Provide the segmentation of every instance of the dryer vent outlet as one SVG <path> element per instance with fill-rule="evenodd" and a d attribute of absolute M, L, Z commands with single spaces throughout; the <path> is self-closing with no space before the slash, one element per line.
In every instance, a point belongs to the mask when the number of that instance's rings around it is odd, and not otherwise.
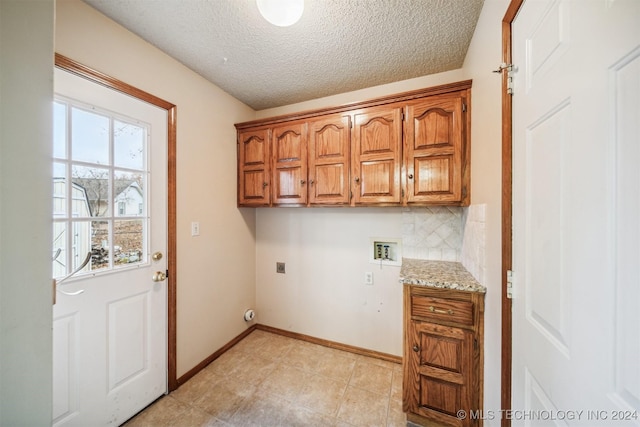
<path fill-rule="evenodd" d="M 252 321 L 254 319 L 255 315 L 255 311 L 251 309 L 249 309 L 245 312 L 244 316 L 244 320 L 248 322 Z"/>

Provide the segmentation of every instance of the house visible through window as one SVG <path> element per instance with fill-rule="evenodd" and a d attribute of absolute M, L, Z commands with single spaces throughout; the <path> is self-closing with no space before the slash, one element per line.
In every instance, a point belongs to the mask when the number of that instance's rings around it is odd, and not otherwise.
<path fill-rule="evenodd" d="M 147 166 L 148 125 L 57 96 L 54 105 L 53 224 L 53 277 L 62 277 L 73 270 L 91 253 L 91 261 L 84 271 L 104 271 L 146 261 L 148 219 L 146 213 L 149 172 Z"/>

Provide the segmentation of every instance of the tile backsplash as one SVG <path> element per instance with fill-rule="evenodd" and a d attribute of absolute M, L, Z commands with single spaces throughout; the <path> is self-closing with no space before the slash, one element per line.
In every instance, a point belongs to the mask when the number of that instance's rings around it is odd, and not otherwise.
<path fill-rule="evenodd" d="M 461 251 L 461 261 L 464 267 L 482 284 L 486 283 L 485 279 L 486 261 L 485 253 L 486 239 L 486 227 L 485 223 L 486 219 L 486 204 L 472 205 L 464 209 L 463 220 L 463 237 Z"/>
<path fill-rule="evenodd" d="M 485 259 L 485 211 L 486 205 L 472 205 L 468 207 L 417 207 L 405 208 L 402 213 L 402 237 L 403 257 L 418 259 L 461 262 L 465 267 L 480 283 L 484 283 Z"/>
<path fill-rule="evenodd" d="M 402 231 L 403 257 L 409 258 L 420 259 L 450 261 L 461 261 L 462 233 L 462 208 L 456 207 L 411 207 L 403 210 L 402 217 L 403 222 Z"/>

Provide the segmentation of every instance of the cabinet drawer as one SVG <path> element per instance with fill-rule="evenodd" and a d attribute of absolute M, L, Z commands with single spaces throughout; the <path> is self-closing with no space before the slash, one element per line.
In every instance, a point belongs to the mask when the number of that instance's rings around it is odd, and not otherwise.
<path fill-rule="evenodd" d="M 473 325 L 473 312 L 474 306 L 473 302 L 439 298 L 425 296 L 411 295 L 411 317 L 419 317 L 430 321 L 437 322 L 455 323 L 465 325 Z"/>

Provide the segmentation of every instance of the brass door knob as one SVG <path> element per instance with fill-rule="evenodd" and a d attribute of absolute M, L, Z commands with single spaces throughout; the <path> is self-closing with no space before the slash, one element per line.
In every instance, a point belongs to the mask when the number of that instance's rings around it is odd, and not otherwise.
<path fill-rule="evenodd" d="M 155 282 L 161 282 L 165 280 L 166 279 L 166 275 L 164 272 L 158 271 L 153 274 L 152 279 Z"/>
<path fill-rule="evenodd" d="M 418 345 L 414 345 L 413 347 L 413 351 L 415 352 L 419 352 L 420 349 Z"/>

